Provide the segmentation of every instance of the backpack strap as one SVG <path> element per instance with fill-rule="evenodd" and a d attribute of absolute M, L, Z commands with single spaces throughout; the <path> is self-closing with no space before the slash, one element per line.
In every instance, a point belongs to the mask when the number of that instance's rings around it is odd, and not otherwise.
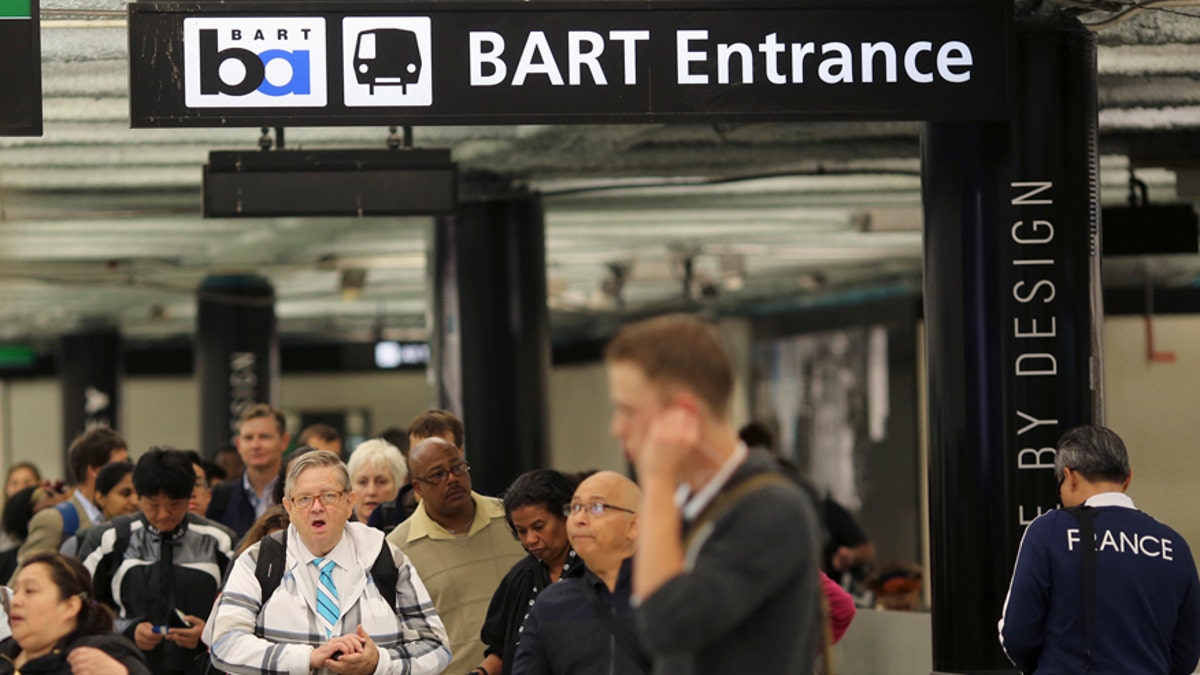
<path fill-rule="evenodd" d="M 264 537 L 260 542 L 255 571 L 255 576 L 260 586 L 261 592 L 260 612 L 265 606 L 280 584 L 286 564 L 287 530 L 284 529 Z"/>
<path fill-rule="evenodd" d="M 602 602 L 585 576 L 570 579 L 580 587 L 595 611 L 598 617 L 615 639 L 617 643 L 633 660 L 643 673 L 651 673 L 651 661 L 627 625 L 620 622 L 607 605 Z"/>
<path fill-rule="evenodd" d="M 797 489 L 801 489 L 793 479 L 774 471 L 766 471 L 755 475 L 738 484 L 728 491 L 720 493 L 701 512 L 688 531 L 682 545 L 687 557 L 696 537 L 707 537 L 711 528 L 711 523 L 717 519 L 745 497 L 761 489 L 775 485 L 790 486 Z M 822 660 L 826 673 L 832 672 L 832 636 L 828 604 L 817 572 L 820 601 L 818 605 L 816 619 L 822 627 L 822 637 L 819 644 L 812 647 L 820 651 L 818 655 Z"/>
<path fill-rule="evenodd" d="M 396 587 L 398 582 L 399 574 L 393 555 L 386 539 L 384 539 L 379 552 L 370 570 L 372 578 L 377 589 L 391 608 L 395 611 L 396 603 Z"/>
<path fill-rule="evenodd" d="M 53 506 L 60 513 L 62 520 L 62 539 L 59 544 L 72 536 L 78 531 L 80 522 L 79 514 L 73 503 L 69 499 Z"/>
<path fill-rule="evenodd" d="M 1093 653 L 1093 647 L 1095 640 L 1097 587 L 1095 530 L 1094 521 L 1099 509 L 1082 505 L 1064 509 L 1078 520 L 1080 524 L 1081 554 L 1081 601 L 1085 630 L 1085 646 L 1086 672 L 1093 672 L 1095 668 Z"/>
<path fill-rule="evenodd" d="M 718 518 L 744 497 L 760 489 L 774 485 L 794 486 L 793 482 L 781 474 L 773 471 L 768 471 L 752 476 L 738 484 L 728 491 L 719 493 L 701 512 L 689 529 L 682 545 L 685 551 L 689 549 L 695 537 L 706 529 L 704 526 Z"/>

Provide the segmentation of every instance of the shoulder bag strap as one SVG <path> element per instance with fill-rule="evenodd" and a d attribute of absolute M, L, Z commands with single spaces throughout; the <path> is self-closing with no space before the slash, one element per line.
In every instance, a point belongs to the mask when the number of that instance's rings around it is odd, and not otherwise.
<path fill-rule="evenodd" d="M 745 496 L 762 488 L 772 485 L 794 485 L 790 480 L 781 474 L 771 471 L 757 474 L 736 485 L 733 489 L 719 494 L 703 509 L 697 518 L 691 525 L 683 542 L 683 548 L 687 552 L 693 539 L 702 529 L 705 524 L 716 519 Z"/>
<path fill-rule="evenodd" d="M 1081 554 L 1081 601 L 1085 630 L 1085 646 L 1086 672 L 1093 672 L 1095 668 L 1093 653 L 1093 646 L 1095 641 L 1097 588 L 1096 561 L 1096 545 L 1094 521 L 1098 511 L 1095 507 L 1080 506 L 1064 510 L 1075 516 L 1080 524 Z"/>

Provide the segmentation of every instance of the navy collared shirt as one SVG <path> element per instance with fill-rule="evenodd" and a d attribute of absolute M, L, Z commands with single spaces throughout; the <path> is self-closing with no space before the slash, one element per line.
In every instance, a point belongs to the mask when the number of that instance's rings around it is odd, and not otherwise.
<path fill-rule="evenodd" d="M 610 592 L 605 583 L 588 569 L 581 578 L 563 578 L 540 593 L 525 622 L 512 672 L 524 675 L 596 675 L 648 673 L 612 633 L 581 586 L 585 583 L 593 588 L 600 601 L 632 635 L 636 636 L 631 599 L 632 557 L 622 562 L 615 589 Z"/>

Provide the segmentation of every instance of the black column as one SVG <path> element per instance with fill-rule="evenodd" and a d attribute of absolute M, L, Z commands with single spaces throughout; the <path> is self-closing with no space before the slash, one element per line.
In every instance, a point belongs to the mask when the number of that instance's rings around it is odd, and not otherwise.
<path fill-rule="evenodd" d="M 500 494 L 519 473 L 546 465 L 548 439 L 546 395 L 550 358 L 545 271 L 544 226 L 540 196 L 520 195 L 461 205 L 455 215 L 439 218 L 435 226 L 432 272 L 434 276 L 431 337 L 438 403 L 460 415 L 466 428 L 466 449 L 475 488 L 485 494 Z"/>
<path fill-rule="evenodd" d="M 197 293 L 198 302 L 195 359 L 195 368 L 200 400 L 200 451 L 208 456 L 231 442 L 236 432 L 236 423 L 243 410 L 256 403 L 278 404 L 279 360 L 273 288 L 265 278 L 248 275 L 208 277 L 203 281 Z"/>
<path fill-rule="evenodd" d="M 64 466 L 69 466 L 65 453 L 72 440 L 87 429 L 100 424 L 119 430 L 121 422 L 121 387 L 124 368 L 120 334 L 115 328 L 103 327 L 62 336 L 59 343 L 59 367 L 62 401 L 62 422 Z"/>
<path fill-rule="evenodd" d="M 997 625 L 1022 532 L 1031 520 L 1059 503 L 1053 471 L 1054 445 L 1064 430 L 1099 418 L 1099 329 L 1101 317 L 1098 274 L 1095 40 L 1077 21 L 1019 22 L 1016 38 L 1016 80 L 1013 123 L 930 123 L 924 128 L 922 149 L 925 222 L 925 311 L 928 356 L 932 615 L 934 671 L 959 673 L 1012 672 L 997 641 Z"/>

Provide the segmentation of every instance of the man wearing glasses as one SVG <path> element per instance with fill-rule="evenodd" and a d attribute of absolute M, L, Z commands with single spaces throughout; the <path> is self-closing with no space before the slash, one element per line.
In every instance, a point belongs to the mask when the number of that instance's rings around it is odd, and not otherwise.
<path fill-rule="evenodd" d="M 400 551 L 385 542 L 382 533 L 363 524 L 348 522 L 355 500 L 345 465 L 332 452 L 318 450 L 304 453 L 290 464 L 285 481 L 283 505 L 291 522 L 285 532 L 269 535 L 237 558 L 219 600 L 212 609 L 203 639 L 210 645 L 214 665 L 223 671 L 248 675 L 260 673 L 378 675 L 434 675 L 443 671 L 450 659 L 445 630 L 416 571 Z M 265 601 L 257 563 L 267 543 L 284 545 L 283 573 Z M 381 557 L 395 569 L 394 592 L 385 595 L 376 583 L 389 576 L 378 572 Z"/>
<path fill-rule="evenodd" d="M 138 513 L 120 516 L 89 531 L 78 555 L 92 574 L 96 600 L 116 609 L 115 629 L 134 642 L 146 656 L 149 669 L 157 675 L 199 675 L 202 666 L 195 659 L 205 651 L 199 639 L 220 586 L 221 574 L 233 555 L 234 534 L 229 528 L 187 511 L 197 477 L 186 452 L 153 447 L 139 458 L 132 475 L 140 509 Z"/>
<path fill-rule="evenodd" d="M 468 672 L 483 660 L 484 648 L 480 633 L 492 596 L 505 574 L 526 553 L 507 529 L 501 500 L 480 495 L 472 490 L 469 464 L 464 460 L 462 448 L 446 438 L 435 435 L 418 442 L 409 452 L 409 464 L 414 492 L 420 500 L 413 515 L 395 528 L 387 539 L 408 555 L 426 585 L 449 636 L 453 658 L 446 672 L 458 675 Z M 430 411 L 445 416 L 445 411 Z"/>
<path fill-rule="evenodd" d="M 512 672 L 524 675 L 634 675 L 650 673 L 650 658 L 637 636 L 630 602 L 632 559 L 637 547 L 639 517 L 636 512 L 641 496 L 636 484 L 618 473 L 603 470 L 587 478 L 578 486 L 571 503 L 564 507 L 570 544 L 586 565 L 586 572 L 581 576 L 550 585 L 538 597 L 523 627 Z"/>

